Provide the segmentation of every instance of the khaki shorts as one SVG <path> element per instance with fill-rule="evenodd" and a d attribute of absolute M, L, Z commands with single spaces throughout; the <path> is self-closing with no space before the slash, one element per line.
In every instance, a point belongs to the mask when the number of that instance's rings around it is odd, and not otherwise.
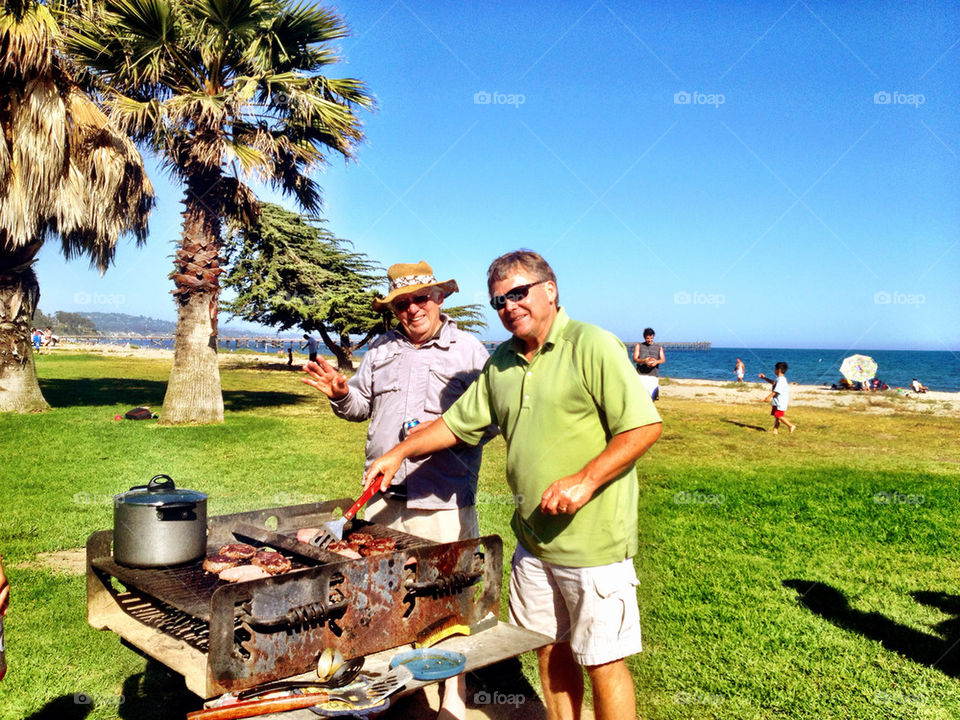
<path fill-rule="evenodd" d="M 561 566 L 540 560 L 518 545 L 513 558 L 509 597 L 509 612 L 511 623 L 550 636 L 557 643 L 569 642 L 574 659 L 583 666 L 596 666 L 617 660 L 642 651 L 642 641 L 636 590 L 638 582 L 631 558 L 608 565 L 582 568 Z"/>
<path fill-rule="evenodd" d="M 366 507 L 365 520 L 385 525 L 395 530 L 442 543 L 479 537 L 479 530 L 476 506 L 435 510 L 408 509 L 404 501 L 382 496 L 373 499 Z"/>

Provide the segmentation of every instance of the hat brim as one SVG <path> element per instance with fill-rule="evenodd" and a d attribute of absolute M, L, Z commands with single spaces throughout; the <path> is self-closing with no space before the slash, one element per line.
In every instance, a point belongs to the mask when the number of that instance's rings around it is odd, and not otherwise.
<path fill-rule="evenodd" d="M 388 309 L 393 300 L 399 296 L 413 293 L 423 289 L 437 287 L 443 294 L 444 298 L 459 290 L 457 283 L 453 278 L 444 282 L 440 282 L 417 284 L 394 289 L 382 298 L 375 298 L 372 302 L 373 310 L 380 311 Z"/>

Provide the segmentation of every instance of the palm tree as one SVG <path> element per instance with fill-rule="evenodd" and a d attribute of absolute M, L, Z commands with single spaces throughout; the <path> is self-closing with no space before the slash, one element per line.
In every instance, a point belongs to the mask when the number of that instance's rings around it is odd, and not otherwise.
<path fill-rule="evenodd" d="M 102 103 L 109 116 L 136 139 L 150 146 L 185 187 L 182 233 L 172 275 L 178 312 L 174 362 L 162 408 L 161 422 L 169 424 L 223 422 L 223 403 L 217 359 L 217 316 L 223 257 L 222 219 L 255 219 L 257 203 L 245 180 L 253 175 L 292 195 L 308 213 L 319 210 L 320 189 L 306 174 L 325 161 L 325 151 L 332 149 L 348 160 L 363 137 L 355 110 L 374 105 L 361 82 L 351 79 L 331 79 L 320 73 L 340 59 L 329 43 L 347 35 L 345 23 L 332 11 L 291 0 L 105 0 L 101 9 L 77 22 L 69 44 L 73 53 L 103 85 Z"/>
<path fill-rule="evenodd" d="M 122 134 L 79 88 L 60 50 L 61 34 L 56 21 L 46 6 L 32 0 L 5 0 L 0 7 L 0 261 L 0 411 L 30 412 L 48 408 L 37 383 L 28 325 L 39 300 L 39 286 L 32 265 L 45 240 L 58 235 L 66 258 L 85 254 L 103 273 L 111 263 L 118 237 L 131 231 L 140 243 L 146 239 L 146 219 L 154 201 L 153 190 L 134 144 Z"/>

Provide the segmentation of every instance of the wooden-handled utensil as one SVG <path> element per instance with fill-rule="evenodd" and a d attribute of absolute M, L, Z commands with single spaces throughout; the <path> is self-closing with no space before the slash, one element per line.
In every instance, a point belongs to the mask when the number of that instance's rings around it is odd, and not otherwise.
<path fill-rule="evenodd" d="M 354 690 L 345 689 L 326 693 L 315 693 L 270 699 L 251 700 L 193 712 L 187 714 L 187 720 L 231 720 L 305 708 L 334 700 L 345 702 L 358 709 L 379 704 L 388 696 L 411 680 L 414 674 L 407 666 L 400 665 L 367 686 Z"/>

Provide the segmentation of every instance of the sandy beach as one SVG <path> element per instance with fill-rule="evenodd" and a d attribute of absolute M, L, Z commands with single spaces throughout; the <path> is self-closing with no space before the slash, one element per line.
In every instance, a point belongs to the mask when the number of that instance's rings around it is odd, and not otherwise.
<path fill-rule="evenodd" d="M 894 390 L 871 392 L 843 391 L 833 390 L 828 386 L 803 385 L 791 383 L 790 407 L 794 409 L 803 407 L 844 408 L 853 411 L 880 414 L 890 414 L 901 412 L 960 417 L 960 393 L 930 391 L 921 395 L 908 390 L 901 392 Z M 661 387 L 661 400 L 695 400 L 727 404 L 760 404 L 769 393 L 770 385 L 765 382 L 745 382 L 741 384 L 698 379 L 671 379 Z"/>

